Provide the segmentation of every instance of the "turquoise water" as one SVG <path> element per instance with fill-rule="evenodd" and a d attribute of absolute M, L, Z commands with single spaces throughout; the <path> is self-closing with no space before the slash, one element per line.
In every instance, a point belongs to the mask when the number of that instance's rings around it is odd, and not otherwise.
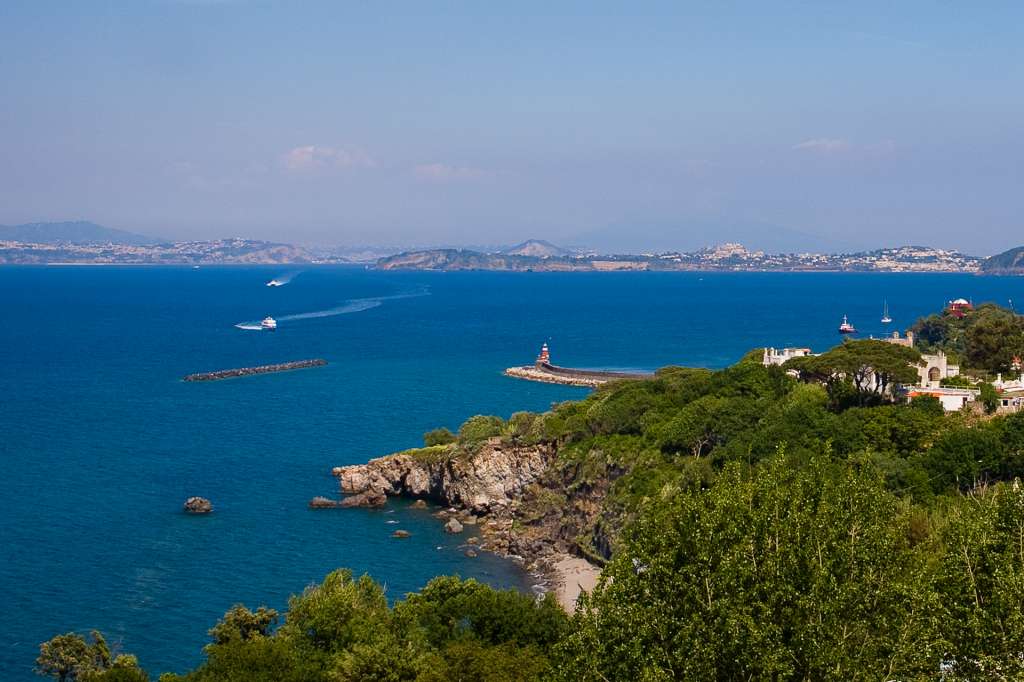
<path fill-rule="evenodd" d="M 503 367 L 531 362 L 542 341 L 549 341 L 556 364 L 644 370 L 672 363 L 716 367 L 731 363 L 755 345 L 808 345 L 821 350 L 839 341 L 835 329 L 844 313 L 865 333 L 882 333 L 881 302 L 886 297 L 897 328 L 959 296 L 982 300 L 1024 300 L 1024 279 L 939 275 L 606 273 L 380 273 L 341 267 L 308 268 L 286 286 L 268 289 L 263 283 L 286 270 L 262 267 L 188 268 L 0 268 L 0 453 L 4 467 L 5 510 L 0 519 L 0 616 L 11 631 L 0 649 L 3 679 L 29 679 L 38 643 L 59 632 L 97 628 L 139 658 L 152 673 L 186 669 L 200 661 L 206 629 L 235 602 L 283 607 L 287 597 L 340 565 L 373 575 L 395 598 L 418 588 L 436 574 L 455 573 L 526 590 L 530 578 L 495 556 L 467 558 L 431 516 L 397 501 L 383 511 L 306 509 L 311 496 L 337 494 L 329 469 L 418 444 L 422 433 L 440 424 L 453 428 L 474 413 L 508 414 L 586 395 L 584 390 L 505 379 Z M 200 384 L 179 381 L 187 373 L 323 356 L 328 367 Z M 181 514 L 181 504 L 190 494 L 211 498 L 217 511 L 206 518 Z M 279 332 L 267 333 L 237 328 L 270 314 L 280 320 Z M 389 538 L 395 527 L 412 531 L 412 539 Z"/>

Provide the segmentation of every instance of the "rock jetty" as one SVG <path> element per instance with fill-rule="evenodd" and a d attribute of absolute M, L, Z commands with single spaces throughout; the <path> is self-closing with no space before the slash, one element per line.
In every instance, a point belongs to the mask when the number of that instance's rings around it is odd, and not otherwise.
<path fill-rule="evenodd" d="M 182 379 L 187 382 L 211 381 L 260 374 L 279 372 L 328 365 L 327 361 L 323 359 L 308 359 L 277 364 L 220 370 L 211 372 L 192 374 L 186 376 Z"/>
<path fill-rule="evenodd" d="M 611 381 L 651 379 L 653 374 L 574 369 L 556 366 L 546 363 L 539 362 L 534 365 L 507 368 L 504 372 L 505 376 L 539 382 L 595 388 Z"/>
<path fill-rule="evenodd" d="M 191 514 L 206 514 L 212 512 L 213 509 L 212 504 L 208 499 L 202 497 L 194 496 L 188 498 L 184 504 L 184 511 Z"/>

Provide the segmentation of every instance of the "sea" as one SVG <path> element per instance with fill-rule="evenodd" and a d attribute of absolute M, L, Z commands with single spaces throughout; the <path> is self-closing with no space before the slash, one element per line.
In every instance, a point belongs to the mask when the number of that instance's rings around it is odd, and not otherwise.
<path fill-rule="evenodd" d="M 606 273 L 380 272 L 354 267 L 203 266 L 199 267 L 0 267 L 0 453 L 4 506 L 0 519 L 0 618 L 8 632 L 0 646 L 0 678 L 30 681 L 39 643 L 59 633 L 101 630 L 117 649 L 136 654 L 149 673 L 182 672 L 201 663 L 208 630 L 233 603 L 286 609 L 287 599 L 341 566 L 374 577 L 394 600 L 418 589 L 436 575 L 454 574 L 528 592 L 536 580 L 512 562 L 489 554 L 465 557 L 462 537 L 447 535 L 432 514 L 396 500 L 379 510 L 310 510 L 311 497 L 339 495 L 331 469 L 422 444 L 422 433 L 442 425 L 454 430 L 471 415 L 547 410 L 554 403 L 584 397 L 586 389 L 526 382 L 501 375 L 508 366 L 530 364 L 545 341 L 556 365 L 646 371 L 667 365 L 721 368 L 757 346 L 808 346 L 819 352 L 839 342 L 837 326 L 845 314 L 865 337 L 902 329 L 954 298 L 1024 304 L 1024 279 L 945 274 L 741 273 Z M 189 373 L 306 359 L 326 358 L 328 366 L 198 384 L 181 381 Z M 181 504 L 193 494 L 211 499 L 215 512 L 201 517 L 184 514 Z M 275 333 L 254 329 L 267 314 L 279 320 Z M 895 323 L 879 323 L 885 300 Z M 412 532 L 407 540 L 390 537 L 399 528 Z"/>

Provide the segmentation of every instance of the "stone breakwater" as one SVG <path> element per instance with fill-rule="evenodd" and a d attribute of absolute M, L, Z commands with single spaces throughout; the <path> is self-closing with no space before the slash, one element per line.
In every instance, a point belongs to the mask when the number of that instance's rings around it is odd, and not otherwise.
<path fill-rule="evenodd" d="M 610 381 L 623 380 L 637 380 L 653 378 L 653 374 L 617 372 L 594 370 L 584 370 L 560 367 L 544 363 L 538 363 L 534 365 L 507 368 L 504 372 L 505 376 L 540 382 L 595 388 Z"/>
<path fill-rule="evenodd" d="M 186 376 L 182 379 L 187 382 L 210 381 L 260 374 L 279 372 L 328 365 L 327 361 L 323 359 L 308 359 L 277 364 L 220 370 L 211 372 L 192 374 Z"/>

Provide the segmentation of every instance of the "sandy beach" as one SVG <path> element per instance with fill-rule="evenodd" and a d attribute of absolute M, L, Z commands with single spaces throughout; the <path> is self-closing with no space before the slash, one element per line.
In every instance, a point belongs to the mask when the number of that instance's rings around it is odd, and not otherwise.
<path fill-rule="evenodd" d="M 601 572 L 600 568 L 581 558 L 569 555 L 562 555 L 551 564 L 555 582 L 555 591 L 558 601 L 567 612 L 571 613 L 575 611 L 577 599 L 582 591 L 591 592 L 596 585 Z"/>

